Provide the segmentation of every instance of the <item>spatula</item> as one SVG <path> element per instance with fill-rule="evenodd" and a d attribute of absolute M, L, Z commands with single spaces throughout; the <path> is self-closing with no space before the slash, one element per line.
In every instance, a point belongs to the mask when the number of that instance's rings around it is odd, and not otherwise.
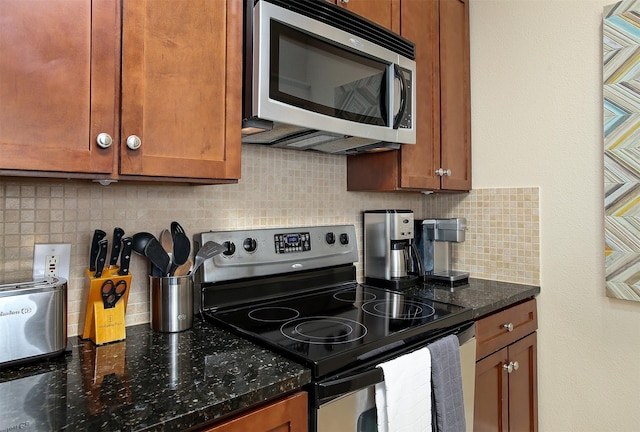
<path fill-rule="evenodd" d="M 227 249 L 222 245 L 212 241 L 208 241 L 204 243 L 198 251 L 195 257 L 195 264 L 193 268 L 190 273 L 192 276 L 196 271 L 201 264 L 208 259 L 213 257 L 225 251 Z"/>
<path fill-rule="evenodd" d="M 191 246 L 190 241 L 181 225 L 177 222 L 171 222 L 171 235 L 173 242 L 173 252 L 171 269 L 168 274 L 173 275 L 177 267 L 183 265 L 189 257 L 191 252 Z"/>

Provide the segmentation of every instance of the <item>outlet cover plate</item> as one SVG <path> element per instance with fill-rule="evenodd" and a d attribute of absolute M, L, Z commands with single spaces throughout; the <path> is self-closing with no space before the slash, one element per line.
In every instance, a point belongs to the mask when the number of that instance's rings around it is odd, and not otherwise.
<path fill-rule="evenodd" d="M 59 256 L 58 271 L 58 276 L 67 280 L 69 280 L 71 245 L 64 243 L 59 243 L 57 244 L 35 244 L 34 249 L 34 254 L 33 271 L 32 275 L 34 280 L 44 278 L 46 260 L 47 256 Z"/>

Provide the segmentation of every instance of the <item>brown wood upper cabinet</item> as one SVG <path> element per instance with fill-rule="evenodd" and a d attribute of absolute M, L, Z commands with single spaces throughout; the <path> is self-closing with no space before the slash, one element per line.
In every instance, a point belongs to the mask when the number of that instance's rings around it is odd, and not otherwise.
<path fill-rule="evenodd" d="M 241 80 L 242 2 L 230 0 L 191 0 L 185 3 L 166 0 L 51 0 L 34 5 L 20 0 L 0 0 L 0 11 L 3 21 L 0 31 L 0 139 L 0 174 L 7 175 L 178 181 L 205 183 L 234 182 L 240 175 Z"/>
<path fill-rule="evenodd" d="M 414 119 L 417 133 L 416 145 L 404 145 L 397 151 L 349 156 L 347 164 L 347 189 L 353 191 L 376 191 L 421 190 L 466 191 L 471 190 L 470 81 L 469 56 L 469 0 L 402 0 L 400 6 L 400 34 L 416 44 L 417 82 L 416 115 Z"/>
<path fill-rule="evenodd" d="M 395 32 L 400 34 L 400 6 L 401 0 L 328 0 L 328 1 L 353 12 Z"/>

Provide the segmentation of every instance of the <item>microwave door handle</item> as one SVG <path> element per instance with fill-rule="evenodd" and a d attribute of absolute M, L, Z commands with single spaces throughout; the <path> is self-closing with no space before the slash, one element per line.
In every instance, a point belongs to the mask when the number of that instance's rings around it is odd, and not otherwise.
<path fill-rule="evenodd" d="M 316 383 L 318 401 L 322 403 L 343 395 L 369 387 L 384 381 L 384 374 L 381 368 L 376 367 L 368 370 L 341 378 L 323 382 Z"/>
<path fill-rule="evenodd" d="M 398 65 L 394 63 L 394 78 L 400 82 L 400 107 L 397 113 L 394 118 L 393 129 L 398 129 L 401 121 L 405 112 L 407 103 L 407 86 L 403 75 Z"/>

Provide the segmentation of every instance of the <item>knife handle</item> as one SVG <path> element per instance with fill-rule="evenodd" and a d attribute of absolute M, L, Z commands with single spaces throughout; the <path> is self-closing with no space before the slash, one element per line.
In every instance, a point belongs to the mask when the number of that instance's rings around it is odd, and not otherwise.
<path fill-rule="evenodd" d="M 115 227 L 113 234 L 113 240 L 110 258 L 109 265 L 110 267 L 116 265 L 120 254 L 121 244 L 121 240 L 125 233 L 123 229 L 119 227 Z"/>
<path fill-rule="evenodd" d="M 120 267 L 117 273 L 122 276 L 129 274 L 129 267 L 132 249 L 133 240 L 132 237 L 126 237 L 122 239 L 122 247 L 120 259 Z"/>
<path fill-rule="evenodd" d="M 90 252 L 89 269 L 91 271 L 96 271 L 96 261 L 98 256 L 99 250 L 99 241 L 106 237 L 106 232 L 97 228 L 94 232 L 92 239 Z"/>
<path fill-rule="evenodd" d="M 94 274 L 94 278 L 97 278 L 101 277 L 103 270 L 105 265 L 108 245 L 108 241 L 105 237 L 98 242 L 99 246 L 98 250 L 98 254 L 95 265 L 96 269 Z"/>

